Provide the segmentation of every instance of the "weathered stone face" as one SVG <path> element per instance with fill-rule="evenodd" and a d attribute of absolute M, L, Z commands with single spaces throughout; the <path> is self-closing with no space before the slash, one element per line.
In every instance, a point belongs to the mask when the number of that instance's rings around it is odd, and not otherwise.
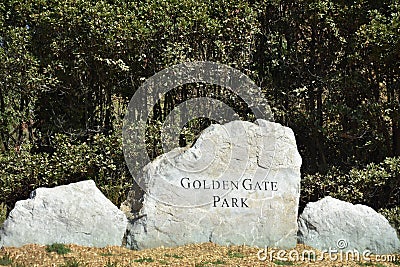
<path fill-rule="evenodd" d="M 74 244 L 86 246 L 103 247 L 110 245 L 122 245 L 124 234 L 126 230 L 127 222 L 126 216 L 110 201 L 103 195 L 92 180 L 80 182 L 53 188 L 39 188 L 31 193 L 31 198 L 27 200 L 18 201 L 6 220 L 0 233 L 0 245 L 18 247 L 27 244 L 51 244 L 55 243 Z"/>
<path fill-rule="evenodd" d="M 191 148 L 173 150 L 159 157 L 145 167 L 139 181 L 145 190 L 141 205 L 132 199 L 124 203 L 122 209 L 130 212 L 131 222 L 128 227 L 127 247 L 139 249 L 161 246 L 173 246 L 210 241 L 221 245 L 236 244 L 244 244 L 263 247 L 268 246 L 290 248 L 296 246 L 297 216 L 300 187 L 300 173 L 301 159 L 296 147 L 294 135 L 291 130 L 276 123 L 258 120 L 258 125 L 249 122 L 235 121 L 222 125 L 213 125 L 206 129 Z"/>
<path fill-rule="evenodd" d="M 400 243 L 395 230 L 391 227 L 386 218 L 369 207 L 364 205 L 356 205 L 330 197 L 326 197 L 316 202 L 308 203 L 299 219 L 299 243 L 303 243 L 320 250 L 339 250 L 352 251 L 356 250 L 362 255 L 363 252 L 368 250 L 375 254 L 387 254 L 400 252 Z"/>

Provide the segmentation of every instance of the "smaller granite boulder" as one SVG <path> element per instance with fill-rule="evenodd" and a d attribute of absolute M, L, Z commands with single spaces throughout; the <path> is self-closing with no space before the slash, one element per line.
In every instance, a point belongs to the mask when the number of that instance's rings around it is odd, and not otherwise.
<path fill-rule="evenodd" d="M 30 199 L 17 202 L 14 209 L 11 211 L 0 232 L 0 245 L 18 247 L 27 244 L 43 244 L 43 245 L 55 243 L 74 244 L 86 246 L 102 247 L 110 245 L 122 245 L 123 238 L 127 227 L 127 220 L 125 215 L 109 200 L 100 191 L 92 180 L 82 181 L 83 182 L 74 183 L 53 188 L 38 188 L 31 193 Z"/>
<path fill-rule="evenodd" d="M 320 250 L 335 250 L 352 251 L 356 250 L 361 253 L 367 250 L 375 254 L 383 254 L 396 253 L 400 252 L 400 242 L 397 236 L 395 229 L 391 227 L 386 218 L 368 206 L 358 204 L 356 205 L 330 197 L 326 197 L 316 202 L 308 203 L 299 219 L 299 226 L 298 239 L 299 243 L 305 244 Z"/>

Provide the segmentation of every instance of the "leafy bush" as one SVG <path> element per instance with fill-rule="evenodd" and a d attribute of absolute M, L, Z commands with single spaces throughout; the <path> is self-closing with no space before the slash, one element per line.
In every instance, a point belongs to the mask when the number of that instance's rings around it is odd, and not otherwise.
<path fill-rule="evenodd" d="M 381 209 L 379 212 L 387 218 L 389 222 L 396 230 L 399 237 L 400 239 L 400 206 L 397 206 L 397 207 L 386 209 Z"/>
<path fill-rule="evenodd" d="M 387 158 L 382 162 L 378 164 L 372 163 L 361 169 L 353 169 L 348 173 L 343 173 L 335 168 L 331 169 L 327 174 L 319 174 L 307 175 L 302 179 L 301 210 L 309 202 L 315 201 L 325 196 L 330 196 L 356 204 L 364 204 L 382 212 L 382 213 L 397 230 L 400 234 L 400 157 Z"/>
<path fill-rule="evenodd" d="M 11 152 L 7 154 L 0 154 L 0 186 L 4 192 L 0 196 L 0 203 L 5 203 L 9 207 L 13 207 L 16 201 L 28 198 L 31 191 L 39 187 L 51 187 L 89 179 L 93 179 L 101 191 L 115 204 L 119 206 L 121 202 L 125 200 L 125 194 L 132 184 L 132 179 L 126 166 L 123 155 L 122 148 L 122 141 L 120 135 L 115 135 L 107 136 L 98 134 L 84 141 L 75 140 L 65 135 L 57 134 L 52 139 L 53 152 L 40 152 L 32 153 L 33 149 L 32 145 L 26 144 L 22 147 L 19 153 L 15 152 Z"/>
<path fill-rule="evenodd" d="M 378 164 L 372 163 L 368 165 L 362 170 L 356 169 L 352 169 L 349 173 L 344 174 L 334 168 L 326 174 L 322 174 L 306 175 L 302 180 L 302 206 L 308 202 L 317 200 L 328 195 L 348 202 L 364 204 L 369 206 L 377 210 L 383 208 L 389 208 L 399 206 L 400 186 L 400 156 L 393 158 L 387 158 L 382 162 Z"/>

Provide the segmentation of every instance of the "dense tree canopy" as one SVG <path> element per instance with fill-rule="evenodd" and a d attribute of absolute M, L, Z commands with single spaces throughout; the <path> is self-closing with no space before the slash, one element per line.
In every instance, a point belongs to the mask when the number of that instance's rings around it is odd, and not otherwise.
<path fill-rule="evenodd" d="M 236 68 L 250 76 L 261 88 L 275 115 L 275 120 L 294 129 L 303 160 L 303 175 L 326 174 L 333 170 L 346 173 L 355 167 L 361 169 L 372 163 L 381 163 L 388 157 L 400 156 L 400 4 L 395 0 L 372 1 L 368 0 L 343 1 L 339 0 L 264 1 L 160 0 L 132 1 L 99 0 L 35 0 L 27 1 L 5 0 L 0 3 L 0 149 L 3 163 L 12 162 L 26 152 L 31 156 L 57 153 L 61 140 L 79 148 L 81 154 L 81 144 L 92 146 L 100 144 L 93 139 L 102 136 L 116 141 L 118 153 L 104 155 L 120 155 L 119 162 L 124 161 L 117 141 L 121 128 L 121 121 L 128 101 L 144 80 L 166 67 L 187 61 L 202 60 L 220 62 Z M 161 138 L 157 126 L 175 106 L 192 97 L 205 96 L 217 98 L 234 107 L 243 119 L 253 119 L 246 105 L 241 99 L 223 88 L 200 85 L 188 85 L 170 92 L 155 106 L 150 126 L 149 152 L 153 158 L 162 152 L 157 141 Z M 211 122 L 200 118 L 190 123 L 182 132 L 182 145 L 186 145 L 201 130 Z M 397 172 L 385 186 L 392 188 L 389 199 L 392 206 L 399 205 L 400 176 Z M 54 185 L 60 172 L 66 177 L 64 168 L 52 174 L 44 174 L 33 166 L 31 174 L 23 175 L 48 177 Z M 126 169 L 105 166 L 104 176 L 122 177 Z M 68 175 L 84 170 L 97 180 L 96 170 L 103 168 L 99 159 L 90 169 L 83 167 Z M 35 179 L 23 184 L 30 188 L 38 184 Z M 89 150 L 96 154 L 111 150 Z M 319 193 L 310 189 L 309 193 L 316 197 Z M 0 176 L 5 177 L 10 173 L 4 170 Z M 385 204 L 381 203 L 375 208 L 384 208 Z M 12 201 L 2 199 L 11 205 Z"/>

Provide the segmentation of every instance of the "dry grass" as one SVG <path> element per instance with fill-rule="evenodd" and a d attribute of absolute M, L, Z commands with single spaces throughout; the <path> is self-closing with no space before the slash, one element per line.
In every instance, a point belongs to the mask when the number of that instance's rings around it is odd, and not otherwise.
<path fill-rule="evenodd" d="M 9 258 L 9 266 L 64 266 L 68 267 L 79 266 L 104 266 L 108 267 L 125 266 L 191 266 L 195 267 L 222 266 L 322 266 L 400 266 L 400 263 L 378 263 L 374 259 L 370 262 L 361 261 L 329 261 L 328 257 L 322 261 L 318 260 L 320 254 L 317 253 L 317 257 L 306 261 L 286 261 L 273 258 L 271 262 L 269 258 L 265 261 L 260 261 L 257 256 L 260 249 L 246 246 L 230 246 L 232 247 L 221 246 L 211 243 L 204 243 L 202 244 L 195 244 L 172 248 L 158 248 L 139 251 L 134 251 L 119 247 L 93 248 L 85 247 L 74 245 L 67 245 L 71 252 L 63 255 L 46 251 L 46 246 L 34 245 L 27 245 L 20 248 L 2 248 L 0 252 L 0 258 Z M 311 249 L 302 245 L 297 245 L 296 250 L 301 256 L 304 250 Z M 272 251 L 270 249 L 267 254 L 260 255 L 269 255 Z"/>

